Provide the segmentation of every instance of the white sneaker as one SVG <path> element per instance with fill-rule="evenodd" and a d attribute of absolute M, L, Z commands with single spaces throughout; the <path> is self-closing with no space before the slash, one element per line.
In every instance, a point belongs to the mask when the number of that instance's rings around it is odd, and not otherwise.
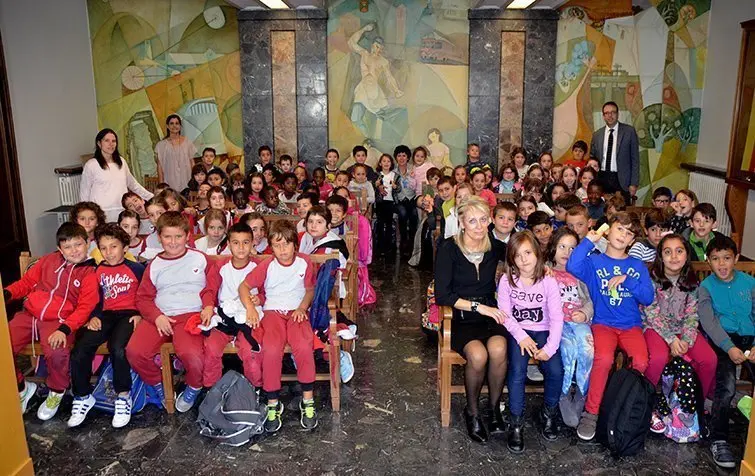
<path fill-rule="evenodd" d="M 38 387 L 36 383 L 32 382 L 25 382 L 25 386 L 23 391 L 19 392 L 22 410 L 22 414 L 26 412 L 28 404 L 31 399 L 35 394 Z"/>
<path fill-rule="evenodd" d="M 533 382 L 541 382 L 544 380 L 544 376 L 540 371 L 537 365 L 528 365 L 527 370 L 527 379 Z"/>
<path fill-rule="evenodd" d="M 63 397 L 65 393 L 59 393 L 50 391 L 45 401 L 39 406 L 37 413 L 37 417 L 41 420 L 45 421 L 49 420 L 54 417 L 58 410 Z"/>
<path fill-rule="evenodd" d="M 67 425 L 70 429 L 76 427 L 83 423 L 88 413 L 93 407 L 96 401 L 94 397 L 90 394 L 85 397 L 78 397 L 74 398 L 72 407 L 71 416 L 67 422 Z"/>
<path fill-rule="evenodd" d="M 115 428 L 121 428 L 125 426 L 130 422 L 132 407 L 132 402 L 130 395 L 125 397 L 118 396 L 115 401 L 115 412 L 112 421 L 112 426 Z"/>

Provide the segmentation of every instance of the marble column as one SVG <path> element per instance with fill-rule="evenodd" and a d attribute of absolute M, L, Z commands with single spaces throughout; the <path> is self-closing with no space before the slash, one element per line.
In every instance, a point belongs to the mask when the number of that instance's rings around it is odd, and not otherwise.
<path fill-rule="evenodd" d="M 327 11 L 319 9 L 282 10 L 243 9 L 238 14 L 240 38 L 244 143 L 245 163 L 247 170 L 257 161 L 257 150 L 262 145 L 270 145 L 276 158 L 283 153 L 293 155 L 295 159 L 308 165 L 309 170 L 324 163 L 324 154 L 328 147 L 327 88 L 327 48 L 326 35 Z"/>
<path fill-rule="evenodd" d="M 558 11 L 543 9 L 525 10 L 469 9 L 470 37 L 469 100 L 468 141 L 480 144 L 482 157 L 497 168 L 509 158 L 509 152 L 512 146 L 523 145 L 533 161 L 542 152 L 552 149 L 552 128 L 555 89 L 556 43 Z"/>

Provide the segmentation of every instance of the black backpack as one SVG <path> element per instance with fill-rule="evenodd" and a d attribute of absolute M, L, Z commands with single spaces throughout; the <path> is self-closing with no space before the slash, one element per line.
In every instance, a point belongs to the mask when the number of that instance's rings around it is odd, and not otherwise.
<path fill-rule="evenodd" d="M 200 428 L 200 435 L 219 440 L 221 445 L 240 446 L 246 444 L 255 436 L 264 432 L 264 423 L 266 416 L 266 405 L 260 402 L 253 386 L 244 376 L 230 369 L 211 389 L 207 394 L 199 407 L 197 422 Z"/>
<path fill-rule="evenodd" d="M 652 384 L 638 370 L 622 368 L 613 372 L 609 378 L 600 408 L 596 431 L 596 438 L 606 446 L 614 457 L 632 456 L 638 453 L 644 446 L 645 439 L 650 426 L 655 390 Z"/>

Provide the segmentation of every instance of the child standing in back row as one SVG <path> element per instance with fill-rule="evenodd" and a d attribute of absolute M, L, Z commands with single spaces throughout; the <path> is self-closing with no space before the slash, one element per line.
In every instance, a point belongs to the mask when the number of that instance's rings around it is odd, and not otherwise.
<path fill-rule="evenodd" d="M 598 413 L 610 370 L 613 364 L 615 351 L 618 345 L 624 350 L 632 361 L 633 368 L 643 373 L 648 365 L 647 347 L 642 332 L 642 323 L 639 305 L 650 305 L 655 297 L 652 282 L 646 267 L 641 261 L 626 254 L 626 249 L 639 231 L 629 214 L 621 211 L 611 218 L 606 236 L 607 246 L 604 254 L 591 253 L 603 234 L 596 231 L 590 231 L 573 252 L 566 265 L 568 271 L 587 285 L 595 308 L 592 330 L 594 338 L 595 354 L 586 404 L 576 433 L 583 440 L 591 440 L 595 435 Z"/>

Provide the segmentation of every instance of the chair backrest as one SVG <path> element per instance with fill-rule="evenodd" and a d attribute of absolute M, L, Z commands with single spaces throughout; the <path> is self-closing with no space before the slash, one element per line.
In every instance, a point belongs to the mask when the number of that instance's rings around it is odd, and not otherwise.
<path fill-rule="evenodd" d="M 22 277 L 28 270 L 31 266 L 37 259 L 31 256 L 30 252 L 22 251 L 19 257 L 19 261 L 20 273 Z"/>
<path fill-rule="evenodd" d="M 700 282 L 710 275 L 712 271 L 708 263 L 706 262 L 692 262 L 692 269 L 697 275 Z M 749 274 L 751 276 L 755 277 L 755 262 L 749 262 L 739 261 L 735 266 L 736 270 Z"/>
<path fill-rule="evenodd" d="M 264 219 L 267 224 L 273 221 L 287 220 L 295 224 L 302 219 L 297 215 L 264 215 Z"/>
<path fill-rule="evenodd" d="M 159 181 L 158 177 L 145 175 L 143 184 L 146 189 L 151 192 L 154 192 L 156 188 L 159 183 Z"/>
<path fill-rule="evenodd" d="M 516 200 L 516 194 L 512 193 L 496 193 L 495 195 L 497 203 L 498 202 L 515 202 Z"/>

